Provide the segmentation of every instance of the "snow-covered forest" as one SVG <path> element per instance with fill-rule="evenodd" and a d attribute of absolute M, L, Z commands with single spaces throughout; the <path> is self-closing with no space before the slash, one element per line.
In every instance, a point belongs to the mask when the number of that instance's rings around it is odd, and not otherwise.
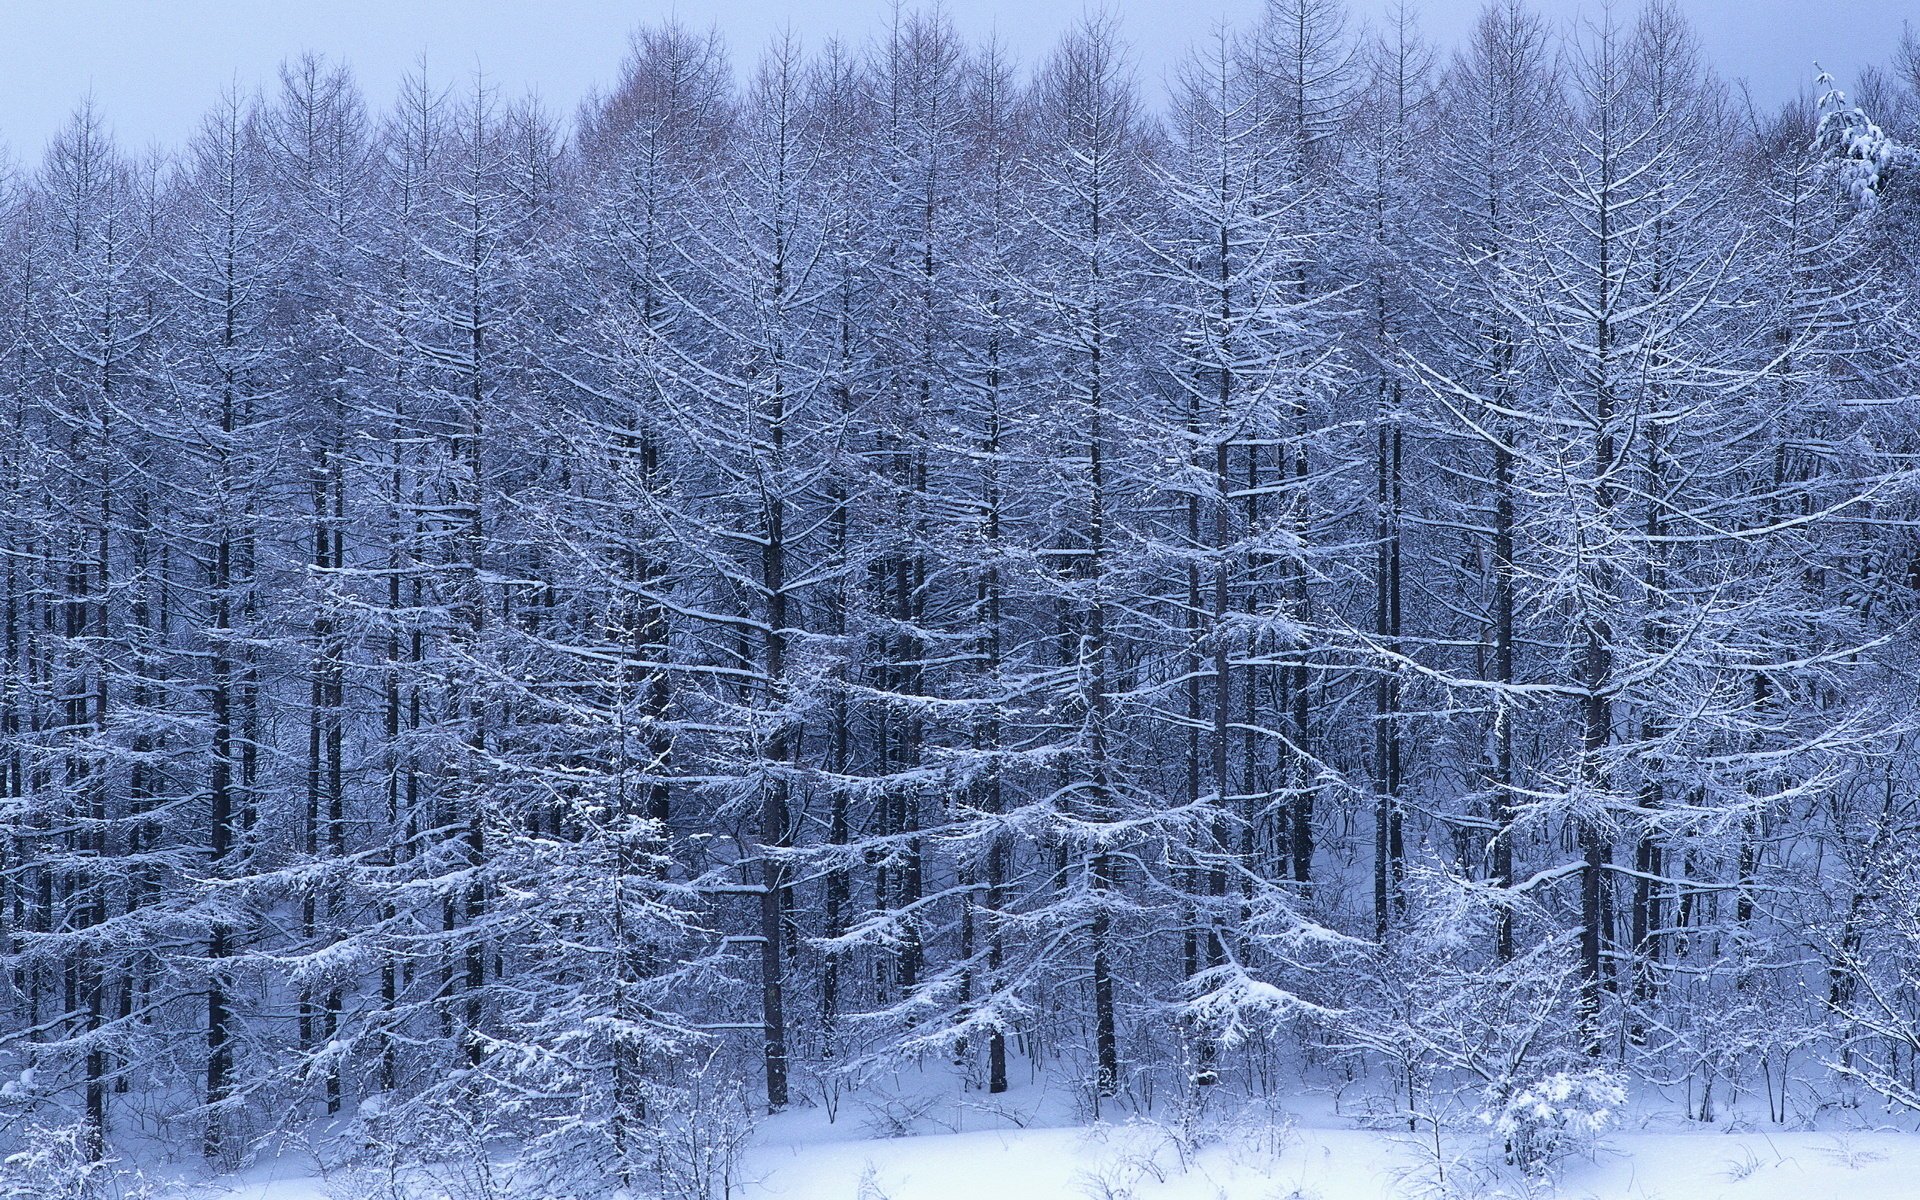
<path fill-rule="evenodd" d="M 932 9 L 838 43 L 748 50 L 672 23 L 639 29 L 620 74 L 576 114 L 551 114 L 465 75 L 413 77 L 390 108 L 369 107 L 344 64 L 306 56 L 260 94 L 233 92 L 169 153 L 115 146 L 91 107 L 0 183 L 0 1107 L 14 1187 L 93 1187 L 92 1159 L 167 1154 L 227 1168 L 293 1138 L 407 1165 L 510 1154 L 527 1196 L 721 1196 L 755 1121 L 778 1110 L 841 1111 L 904 1071 L 991 1099 L 1045 1078 L 1086 1118 L 1228 1112 L 1320 1092 L 1412 1133 L 1477 1117 L 1512 1163 L 1543 1162 L 1631 1103 L 1710 1123 L 1729 1106 L 1782 1126 L 1853 1108 L 1920 1111 L 1920 716 L 1913 689 L 1920 588 L 1920 286 L 1920 39 L 1887 48 L 1891 65 L 1774 107 L 1720 81 L 1671 0 L 1564 29 L 1496 0 L 1461 46 L 1429 45 L 1411 18 L 1363 27 L 1332 0 L 1270 0 L 1264 21 L 1207 33 L 1167 87 L 1132 71 L 1122 25 L 1091 16 L 1044 54 L 966 42 Z"/>

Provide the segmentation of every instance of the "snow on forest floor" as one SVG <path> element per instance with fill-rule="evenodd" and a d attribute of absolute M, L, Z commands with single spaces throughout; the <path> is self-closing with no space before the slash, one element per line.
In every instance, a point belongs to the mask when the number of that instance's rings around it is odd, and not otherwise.
<path fill-rule="evenodd" d="M 1900 1132 L 1796 1132 L 1692 1126 L 1615 1132 L 1598 1153 L 1564 1162 L 1552 1183 L 1528 1188 L 1509 1173 L 1469 1165 L 1477 1146 L 1469 1140 L 1441 1144 L 1453 1172 L 1442 1187 L 1435 1177 L 1433 1148 L 1407 1135 L 1362 1128 L 1333 1115 L 1226 1122 L 1206 1148 L 1185 1154 L 1174 1132 L 1163 1124 L 1137 1121 L 1029 1128 L 978 1110 L 963 1115 L 976 1129 L 873 1138 L 875 1120 L 847 1119 L 827 1128 L 816 1113 L 792 1113 L 766 1123 L 748 1160 L 743 1200 L 1442 1200 L 1526 1196 L 1602 1200 L 1913 1200 L 1920 1197 L 1920 1134 Z"/>
<path fill-rule="evenodd" d="M 1444 1186 L 1435 1181 L 1433 1146 L 1403 1134 L 1363 1128 L 1330 1112 L 1239 1117 L 1214 1124 L 1205 1148 L 1190 1151 L 1167 1124 L 1133 1119 L 1073 1124 L 1062 1096 L 1034 1092 L 1000 1106 L 882 1093 L 847 1098 L 832 1123 L 821 1108 L 801 1108 L 763 1122 L 744 1161 L 734 1200 L 1520 1200 L 1913 1200 L 1920 1197 L 1920 1134 L 1894 1131 L 1788 1131 L 1747 1122 L 1711 1127 L 1645 1119 L 1606 1138 L 1603 1150 L 1562 1163 L 1552 1184 L 1529 1188 L 1501 1168 L 1470 1165 L 1491 1159 L 1469 1134 L 1441 1145 L 1451 1161 Z M 356 1190 L 338 1177 L 330 1182 L 292 1157 L 258 1163 L 237 1178 L 160 1188 L 158 1195 L 194 1200 L 354 1200 Z"/>
<path fill-rule="evenodd" d="M 1086 1128 L 992 1131 L 764 1148 L 756 1163 L 763 1173 L 740 1194 L 749 1200 L 1149 1200 L 1399 1200 L 1403 1197 L 1520 1196 L 1512 1181 L 1457 1180 L 1455 1190 L 1440 1188 L 1406 1145 L 1378 1131 L 1299 1129 L 1281 1154 L 1267 1159 L 1216 1148 L 1200 1152 L 1182 1171 L 1176 1155 L 1162 1153 L 1152 1170 L 1143 1169 L 1138 1142 L 1126 1129 L 1093 1136 Z M 1741 1134 L 1677 1133 L 1616 1135 L 1609 1154 L 1565 1165 L 1555 1183 L 1535 1195 L 1620 1200 L 1907 1200 L 1920 1196 L 1920 1137 L 1908 1134 Z"/>

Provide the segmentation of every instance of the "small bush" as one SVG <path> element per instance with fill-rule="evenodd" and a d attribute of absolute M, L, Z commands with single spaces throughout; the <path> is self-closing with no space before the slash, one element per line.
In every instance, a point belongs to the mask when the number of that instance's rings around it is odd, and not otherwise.
<path fill-rule="evenodd" d="M 89 1131 L 81 1124 L 52 1127 L 30 1126 L 24 1131 L 27 1148 L 0 1160 L 0 1200 L 143 1200 L 154 1192 L 140 1175 L 119 1170 L 114 1159 L 96 1159 L 89 1149 Z"/>
<path fill-rule="evenodd" d="M 1590 1152 L 1616 1123 L 1627 1098 L 1625 1087 L 1618 1076 L 1606 1070 L 1557 1071 L 1509 1094 L 1503 1101 L 1482 1112 L 1481 1117 L 1504 1141 L 1508 1162 L 1533 1174 L 1544 1174 L 1572 1155 Z"/>

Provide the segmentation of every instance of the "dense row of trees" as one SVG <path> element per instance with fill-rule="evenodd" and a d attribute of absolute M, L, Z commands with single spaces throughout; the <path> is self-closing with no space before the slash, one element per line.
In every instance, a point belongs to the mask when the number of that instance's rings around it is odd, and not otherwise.
<path fill-rule="evenodd" d="M 1495 0 L 1457 52 L 1437 54 L 1408 17 L 1362 31 L 1330 0 L 1272 0 L 1263 22 L 1203 38 L 1162 105 L 1143 100 L 1115 26 L 1090 18 L 1029 73 L 930 14 L 903 13 L 866 48 L 776 41 L 742 82 L 716 41 L 671 25 L 640 31 L 618 81 L 570 129 L 475 82 L 410 81 L 389 113 L 369 115 L 346 70 L 312 57 L 288 65 L 270 96 L 228 96 L 177 156 L 131 158 L 87 108 L 0 195 L 0 1053 L 12 1126 L 80 1121 L 93 1148 L 162 1131 L 225 1161 L 268 1133 L 353 1116 L 371 1142 L 438 1154 L 453 1127 L 517 1138 L 559 1180 L 696 1178 L 723 1111 L 824 1102 L 901 1062 L 944 1062 L 988 1095 L 1039 1070 L 1079 1084 L 1089 1110 L 1362 1076 L 1417 1116 L 1462 1086 L 1498 1105 L 1550 1073 L 1612 1071 L 1663 1089 L 1697 1118 L 1756 1088 L 1775 1119 L 1872 1091 L 1913 1106 L 1920 996 L 1911 626 L 1916 582 L 1910 209 L 1901 134 L 1920 119 L 1920 54 L 1863 81 L 1868 115 L 1836 92 L 1764 112 L 1713 77 L 1672 0 L 1560 36 L 1515 0 Z"/>

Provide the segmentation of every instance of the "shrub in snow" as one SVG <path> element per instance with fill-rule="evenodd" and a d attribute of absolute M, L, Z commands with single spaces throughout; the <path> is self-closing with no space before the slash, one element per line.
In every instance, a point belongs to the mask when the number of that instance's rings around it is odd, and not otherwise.
<path fill-rule="evenodd" d="M 115 1160 L 95 1157 L 85 1126 L 76 1124 L 56 1127 L 29 1126 L 25 1132 L 25 1149 L 0 1160 L 0 1200 L 141 1200 L 152 1195 L 152 1189 L 135 1173 L 131 1175 L 116 1169 Z"/>
<path fill-rule="evenodd" d="M 1602 1068 L 1579 1071 L 1555 1071 L 1509 1094 L 1504 1100 L 1483 1111 L 1480 1117 L 1502 1138 L 1509 1162 L 1532 1173 L 1544 1173 L 1570 1155 L 1589 1152 L 1617 1122 L 1627 1092 L 1619 1076 Z"/>
<path fill-rule="evenodd" d="M 940 1121 L 935 1112 L 947 1098 L 939 1093 L 903 1093 L 877 1087 L 858 1101 L 864 1113 L 864 1127 L 869 1136 L 878 1139 L 902 1138 L 929 1131 L 929 1127 L 951 1131 L 952 1123 Z"/>
<path fill-rule="evenodd" d="M 656 1194 L 664 1200 L 721 1200 L 734 1194 L 740 1183 L 741 1158 L 755 1126 L 752 1105 L 742 1084 L 720 1071 L 704 1069 L 690 1073 L 678 1094 L 675 1110 L 664 1115 L 642 1135 L 655 1165 Z"/>

